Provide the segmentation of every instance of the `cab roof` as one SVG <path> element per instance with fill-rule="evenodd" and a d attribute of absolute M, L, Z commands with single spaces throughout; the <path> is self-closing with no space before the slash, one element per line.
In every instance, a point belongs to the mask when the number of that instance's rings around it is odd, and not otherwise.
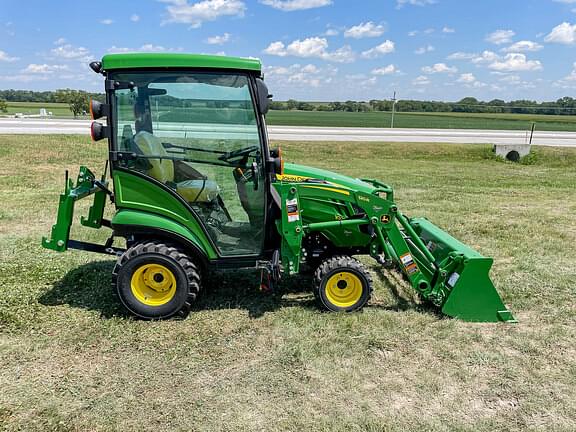
<path fill-rule="evenodd" d="M 102 59 L 103 70 L 108 71 L 121 69 L 164 68 L 200 68 L 223 69 L 231 69 L 248 71 L 261 73 L 262 66 L 259 59 L 254 59 L 235 57 L 196 54 L 174 53 L 121 53 L 119 54 L 111 54 L 105 55 Z"/>

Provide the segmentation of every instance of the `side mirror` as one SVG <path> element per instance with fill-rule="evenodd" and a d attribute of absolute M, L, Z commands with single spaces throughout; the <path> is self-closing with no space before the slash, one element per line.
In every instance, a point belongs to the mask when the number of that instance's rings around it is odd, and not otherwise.
<path fill-rule="evenodd" d="M 256 80 L 257 91 L 258 105 L 259 111 L 261 115 L 266 115 L 270 107 L 270 103 L 273 96 L 269 92 L 268 88 L 262 79 L 258 78 Z"/>

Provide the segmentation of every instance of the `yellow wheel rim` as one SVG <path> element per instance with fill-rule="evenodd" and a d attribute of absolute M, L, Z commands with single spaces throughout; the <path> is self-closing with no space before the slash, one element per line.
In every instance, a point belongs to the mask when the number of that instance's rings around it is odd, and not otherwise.
<path fill-rule="evenodd" d="M 346 308 L 354 305 L 361 299 L 363 291 L 363 284 L 359 277 L 352 273 L 348 272 L 339 272 L 330 277 L 326 283 L 325 290 L 326 298 L 334 305 L 341 308 Z"/>
<path fill-rule="evenodd" d="M 142 303 L 149 306 L 160 306 L 166 304 L 173 298 L 176 292 L 176 279 L 171 270 L 164 266 L 159 264 L 145 264 L 138 268 L 133 274 L 131 280 L 131 290 L 133 295 Z"/>

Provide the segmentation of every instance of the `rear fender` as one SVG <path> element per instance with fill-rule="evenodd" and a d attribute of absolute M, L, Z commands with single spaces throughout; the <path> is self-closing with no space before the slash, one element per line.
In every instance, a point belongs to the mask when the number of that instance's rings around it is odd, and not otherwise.
<path fill-rule="evenodd" d="M 122 209 L 117 212 L 111 222 L 115 235 L 123 236 L 127 238 L 133 235 L 137 238 L 147 237 L 164 238 L 180 244 L 189 252 L 194 254 L 205 264 L 208 260 L 217 258 L 217 253 L 213 250 L 209 250 L 204 246 L 199 238 L 187 228 L 181 224 L 166 217 L 154 214 L 136 210 Z"/>

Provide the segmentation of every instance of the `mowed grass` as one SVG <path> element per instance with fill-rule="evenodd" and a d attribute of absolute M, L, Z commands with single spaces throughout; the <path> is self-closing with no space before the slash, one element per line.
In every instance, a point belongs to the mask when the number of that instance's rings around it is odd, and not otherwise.
<path fill-rule="evenodd" d="M 513 114 L 486 114 L 464 113 L 396 113 L 394 123 L 395 128 L 467 129 L 518 130 L 529 130 L 534 121 L 536 125 L 536 130 L 545 131 L 576 131 L 576 116 L 557 116 Z M 391 124 L 391 112 L 368 112 L 364 113 L 342 112 L 286 111 L 270 111 L 267 117 L 268 124 L 273 125 L 308 126 L 357 127 L 389 128 Z"/>
<path fill-rule="evenodd" d="M 128 318 L 110 287 L 111 257 L 79 252 L 60 254 L 40 248 L 40 237 L 50 231 L 66 167 L 76 173 L 79 163 L 101 172 L 107 147 L 78 136 L 0 136 L 0 402 L 0 426 L 3 430 L 72 431 L 192 431 L 496 431 L 576 431 L 576 259 L 573 252 L 576 241 L 576 150 L 537 149 L 530 166 L 494 161 L 487 146 L 374 143 L 282 143 L 286 159 L 352 175 L 378 178 L 395 186 L 398 205 L 407 215 L 423 215 L 495 261 L 491 278 L 520 323 L 516 324 L 478 324 L 445 318 L 418 304 L 412 292 L 368 259 L 364 259 L 375 279 L 375 295 L 361 314 L 324 314 L 315 307 L 307 278 L 286 279 L 283 293 L 269 297 L 258 293 L 258 275 L 251 271 L 210 275 L 209 287 L 185 321 L 146 322 Z M 107 233 L 75 227 L 73 236 L 103 241 Z"/>

